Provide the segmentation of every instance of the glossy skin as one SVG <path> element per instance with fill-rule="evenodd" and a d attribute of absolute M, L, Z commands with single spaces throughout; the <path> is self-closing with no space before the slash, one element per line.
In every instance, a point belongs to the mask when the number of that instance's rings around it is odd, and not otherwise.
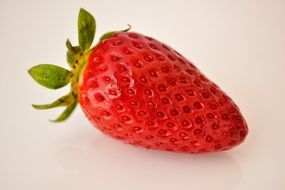
<path fill-rule="evenodd" d="M 84 71 L 79 85 L 80 103 L 83 110 L 93 125 L 105 133 L 113 137 L 132 144 L 148 148 L 193 153 L 210 152 L 229 149 L 241 143 L 247 135 L 248 129 L 245 121 L 239 110 L 232 100 L 218 87 L 204 76 L 192 63 L 170 47 L 156 40 L 137 33 L 129 32 L 119 32 L 110 38 L 100 43 L 92 52 Z"/>

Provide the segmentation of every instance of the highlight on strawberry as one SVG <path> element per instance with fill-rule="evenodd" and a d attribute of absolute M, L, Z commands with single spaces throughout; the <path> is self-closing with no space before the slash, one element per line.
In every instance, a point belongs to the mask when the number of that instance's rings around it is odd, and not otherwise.
<path fill-rule="evenodd" d="M 64 111 L 52 122 L 61 122 L 67 119 L 79 103 L 87 117 L 93 125 L 107 135 L 133 145 L 147 148 L 179 152 L 194 153 L 221 151 L 232 148 L 243 142 L 248 132 L 247 124 L 239 109 L 230 97 L 223 92 L 217 85 L 210 80 L 189 60 L 169 46 L 151 37 L 138 33 L 129 31 L 131 27 L 124 30 L 107 32 L 103 35 L 95 46 L 91 48 L 96 30 L 96 23 L 94 17 L 84 9 L 80 9 L 78 19 L 78 37 L 79 45 L 75 46 L 67 39 L 66 44 L 67 50 L 66 57 L 70 70 L 51 64 L 43 64 L 32 67 L 28 72 L 34 80 L 43 86 L 52 89 L 57 89 L 70 84 L 71 88 L 69 93 L 49 104 L 39 105 L 32 105 L 36 109 L 43 110 L 58 107 L 64 107 Z"/>

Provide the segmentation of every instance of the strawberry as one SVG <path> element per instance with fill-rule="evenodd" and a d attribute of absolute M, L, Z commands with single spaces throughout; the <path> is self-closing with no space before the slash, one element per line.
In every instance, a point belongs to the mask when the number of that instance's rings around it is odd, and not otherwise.
<path fill-rule="evenodd" d="M 71 67 L 71 71 L 54 65 L 44 64 L 33 67 L 29 71 L 30 75 L 40 84 L 48 88 L 57 89 L 71 83 L 71 92 L 48 105 L 32 105 L 37 109 L 47 109 L 62 106 L 66 107 L 63 113 L 53 121 L 57 122 L 66 120 L 79 102 L 82 109 L 91 123 L 104 133 L 119 140 L 138 146 L 155 149 L 192 153 L 211 152 L 230 149 L 243 142 L 248 132 L 247 124 L 235 103 L 215 84 L 202 74 L 198 68 L 171 47 L 153 38 L 134 32 L 129 32 L 130 28 L 120 31 L 109 32 L 103 35 L 95 47 L 90 48 L 95 34 L 95 20 L 92 15 L 82 8 L 79 13 L 78 27 L 79 37 L 79 46 L 72 46 L 69 40 L 67 40 L 67 61 Z"/>

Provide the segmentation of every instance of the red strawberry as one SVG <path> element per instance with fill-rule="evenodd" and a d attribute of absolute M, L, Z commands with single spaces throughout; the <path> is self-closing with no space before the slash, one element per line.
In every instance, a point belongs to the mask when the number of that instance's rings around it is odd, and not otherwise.
<path fill-rule="evenodd" d="M 129 29 L 123 31 L 107 33 L 101 37 L 100 41 L 94 48 L 90 49 L 95 34 L 95 19 L 86 11 L 81 9 L 79 15 L 79 46 L 74 47 L 67 41 L 68 52 L 66 56 L 73 71 L 69 71 L 53 65 L 40 65 L 32 68 L 29 72 L 35 80 L 44 86 L 55 89 L 64 86 L 71 81 L 71 92 L 51 104 L 33 106 L 38 109 L 46 109 L 61 106 L 67 106 L 66 110 L 54 121 L 63 121 L 69 116 L 79 101 L 82 108 L 92 124 L 108 135 L 131 144 L 149 148 L 193 153 L 210 152 L 229 149 L 241 143 L 245 138 L 248 132 L 246 123 L 238 108 L 230 98 L 216 85 L 208 79 L 188 60 L 169 46 L 152 38 L 138 33 L 128 32 Z"/>

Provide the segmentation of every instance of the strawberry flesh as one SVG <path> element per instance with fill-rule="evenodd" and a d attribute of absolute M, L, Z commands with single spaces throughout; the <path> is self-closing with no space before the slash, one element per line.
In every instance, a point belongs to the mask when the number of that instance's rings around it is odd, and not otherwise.
<path fill-rule="evenodd" d="M 159 41 L 141 34 L 132 32 L 117 32 L 111 37 L 103 41 L 92 50 L 85 68 L 82 74 L 79 86 L 79 103 L 92 124 L 108 135 L 134 145 L 155 149 L 193 153 L 211 152 L 229 149 L 241 143 L 245 138 L 248 132 L 247 125 L 237 106 L 220 88 L 208 79 L 187 59 L 170 47 Z"/>

